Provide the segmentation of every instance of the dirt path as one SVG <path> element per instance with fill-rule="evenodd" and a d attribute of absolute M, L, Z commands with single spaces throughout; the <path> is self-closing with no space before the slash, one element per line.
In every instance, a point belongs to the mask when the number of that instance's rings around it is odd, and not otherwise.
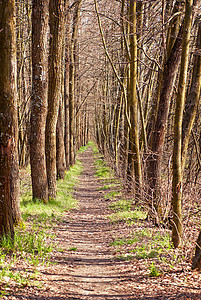
<path fill-rule="evenodd" d="M 128 262 L 115 260 L 114 256 L 109 245 L 113 237 L 120 233 L 125 229 L 123 224 L 112 225 L 107 217 L 109 213 L 108 208 L 108 203 L 100 190 L 101 184 L 99 180 L 95 177 L 94 163 L 94 159 L 91 148 L 85 152 L 78 155 L 83 164 L 84 170 L 79 179 L 80 183 L 76 189 L 74 195 L 79 202 L 79 207 L 68 213 L 62 223 L 55 225 L 53 229 L 56 236 L 56 241 L 63 250 L 62 252 L 55 251 L 52 260 L 55 264 L 45 268 L 41 266 L 41 279 L 44 283 L 41 289 L 30 287 L 18 292 L 18 296 L 8 298 L 11 299 L 39 299 L 37 300 L 48 299 L 55 300 L 62 299 L 101 300 L 106 299 L 116 300 L 125 299 L 129 300 L 133 299 L 167 299 L 201 299 L 199 285 L 185 284 L 180 280 L 180 273 L 154 278 L 150 278 L 147 274 L 147 264 L 136 259 Z M 137 222 L 135 226 L 140 226 Z"/>
<path fill-rule="evenodd" d="M 72 268 L 69 277 L 68 294 L 71 299 L 121 299 L 117 290 L 117 287 L 122 278 L 120 274 L 114 272 L 113 266 L 114 262 L 113 257 L 108 250 L 108 242 L 109 242 L 112 230 L 111 225 L 106 216 L 108 214 L 106 202 L 98 190 L 99 186 L 97 179 L 94 177 L 93 162 L 93 157 L 91 152 L 89 149 L 81 159 L 84 166 L 84 173 L 81 175 L 79 187 L 75 193 L 77 199 L 79 199 L 79 208 L 72 217 L 72 221 L 68 226 L 68 238 L 71 244 L 70 247 L 76 247 L 77 249 L 68 259 L 72 264 Z"/>
<path fill-rule="evenodd" d="M 91 148 L 83 154 L 79 154 L 79 158 L 83 164 L 84 170 L 79 179 L 79 184 L 73 196 L 79 201 L 79 208 L 71 211 L 64 226 L 57 233 L 57 242 L 65 249 L 61 255 L 57 254 L 54 260 L 57 265 L 48 268 L 48 272 L 44 272 L 43 280 L 45 279 L 46 290 L 42 296 L 38 294 L 38 299 L 108 299 L 130 299 L 131 295 L 128 294 L 123 286 L 125 282 L 130 280 L 130 275 L 122 275 L 121 262 L 117 263 L 114 259 L 112 254 L 108 250 L 109 241 L 112 240 L 112 234 L 113 228 L 107 216 L 108 212 L 107 207 L 107 202 L 103 197 L 102 192 L 99 192 L 100 184 L 94 174 L 94 159 Z"/>

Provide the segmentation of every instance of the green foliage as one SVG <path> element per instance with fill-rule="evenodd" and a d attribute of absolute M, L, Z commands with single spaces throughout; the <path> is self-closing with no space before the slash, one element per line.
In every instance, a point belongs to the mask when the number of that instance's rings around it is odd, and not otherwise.
<path fill-rule="evenodd" d="M 52 238 L 49 234 L 48 236 L 44 231 L 39 231 L 33 230 L 29 232 L 25 230 L 15 231 L 14 241 L 10 236 L 3 236 L 0 240 L 0 248 L 4 250 L 6 252 L 15 252 L 13 251 L 25 252 L 40 255 L 38 256 L 43 256 L 52 251 L 53 249 L 52 244 L 48 243 L 47 245 L 47 240 L 49 240 Z"/>
<path fill-rule="evenodd" d="M 145 244 L 144 245 L 137 247 L 129 252 L 135 253 L 135 258 L 140 259 L 146 259 L 158 257 L 162 250 L 160 247 L 155 248 L 157 249 L 152 249 L 154 248 L 153 245 Z"/>
<path fill-rule="evenodd" d="M 95 155 L 98 155 L 99 153 L 99 151 L 97 145 L 92 141 L 91 140 L 88 144 L 89 147 L 92 147 L 93 151 L 94 156 Z"/>
<path fill-rule="evenodd" d="M 62 213 L 77 206 L 77 201 L 71 196 L 75 185 L 78 181 L 78 176 L 82 171 L 82 165 L 78 160 L 75 165 L 66 173 L 64 180 L 59 180 L 57 183 L 57 195 L 56 199 L 50 199 L 47 204 L 45 204 L 37 199 L 32 200 L 30 174 L 28 179 L 27 170 L 26 170 L 23 176 L 24 180 L 21 184 L 21 189 L 23 192 L 21 196 L 21 208 L 23 219 L 27 222 L 31 221 L 31 229 L 28 222 L 27 229 L 23 226 L 17 226 L 15 232 L 14 241 L 8 236 L 3 236 L 0 240 L 0 282 L 7 282 L 8 286 L 13 281 L 21 286 L 25 286 L 29 284 L 31 280 L 36 284 L 35 280 L 37 276 L 34 271 L 29 269 L 28 272 L 21 271 L 19 272 L 15 269 L 13 269 L 13 264 L 24 259 L 24 265 L 32 266 L 35 269 L 38 265 L 50 263 L 49 256 L 55 246 L 55 242 L 53 245 L 53 236 L 49 234 L 42 228 L 50 228 L 55 221 L 61 221 Z M 5 294 L 3 288 L 0 293 L 0 297 Z M 87 147 L 80 149 L 81 153 Z"/>
<path fill-rule="evenodd" d="M 67 250 L 69 251 L 77 251 L 77 247 L 72 247 Z"/>
<path fill-rule="evenodd" d="M 123 194 L 121 192 L 117 191 L 112 191 L 108 192 L 107 194 L 105 194 L 104 198 L 108 199 L 112 199 L 118 196 L 121 196 Z"/>
<path fill-rule="evenodd" d="M 53 251 L 53 244 L 52 239 L 54 238 L 43 231 L 36 230 L 36 227 L 30 232 L 22 229 L 15 232 L 14 240 L 9 236 L 5 236 L 1 237 L 0 242 L 0 282 L 5 282 L 5 280 L 9 283 L 13 281 L 17 283 L 22 286 L 27 286 L 30 282 L 30 280 L 34 280 L 37 278 L 36 274 L 31 271 L 27 272 L 18 271 L 13 269 L 13 265 L 17 260 L 22 258 L 27 261 L 29 265 L 38 266 L 41 262 L 47 264 L 47 257 L 49 253 Z M 0 296 L 5 294 L 1 293 Z"/>
<path fill-rule="evenodd" d="M 106 178 L 110 177 L 110 173 L 111 175 L 110 170 L 107 166 L 103 166 L 97 170 L 95 174 L 95 176 L 102 178 Z"/>
<path fill-rule="evenodd" d="M 111 203 L 109 207 L 112 209 L 119 211 L 130 211 L 132 203 L 132 201 L 131 200 L 127 200 L 121 199 L 115 202 Z"/>
<path fill-rule="evenodd" d="M 165 234 L 158 232 L 154 232 L 148 229 L 144 229 L 146 230 L 141 230 L 133 232 L 133 234 L 131 234 L 129 238 L 119 238 L 115 240 L 111 243 L 111 246 L 118 247 L 119 247 L 119 252 L 125 251 L 125 247 L 129 245 L 134 245 L 134 247 L 129 247 L 129 249 L 125 255 L 124 253 L 117 257 L 117 258 L 125 260 L 136 259 L 150 259 L 157 258 L 161 260 L 163 260 L 163 255 L 167 253 L 168 252 L 169 253 L 172 248 L 172 246 L 170 242 L 170 239 L 169 234 Z M 154 268 L 153 267 L 152 273 L 154 272 Z"/>
<path fill-rule="evenodd" d="M 115 213 L 113 213 L 108 217 L 110 218 L 112 222 L 121 222 L 123 221 L 127 223 L 131 224 L 137 220 L 142 220 L 146 218 L 147 213 L 137 208 L 135 210 L 131 211 L 129 210 L 119 211 Z M 125 209 L 127 209 L 126 206 Z"/>
<path fill-rule="evenodd" d="M 77 152 L 78 153 L 83 153 L 88 149 L 89 145 L 85 146 L 81 146 Z"/>
<path fill-rule="evenodd" d="M 104 185 L 104 186 L 99 189 L 101 190 L 106 190 L 114 188 L 118 185 L 114 183 L 109 183 L 111 184 Z"/>
<path fill-rule="evenodd" d="M 96 167 L 96 171 L 95 176 L 101 178 L 99 179 L 112 178 L 114 175 L 112 171 L 105 163 L 101 158 L 98 158 L 95 163 Z"/>
<path fill-rule="evenodd" d="M 118 246 L 129 245 L 133 244 L 138 241 L 138 238 L 136 237 L 134 237 L 130 239 L 119 239 L 119 238 L 113 241 L 110 245 L 113 246 Z"/>
<path fill-rule="evenodd" d="M 149 268 L 150 271 L 149 276 L 152 277 L 157 277 L 161 275 L 161 273 L 157 267 L 155 266 L 153 262 L 152 262 L 151 266 Z"/>
<path fill-rule="evenodd" d="M 77 206 L 77 202 L 72 196 L 72 192 L 74 187 L 77 182 L 77 178 L 81 173 L 83 169 L 81 163 L 82 162 L 77 161 L 76 164 L 67 171 L 64 180 L 59 180 L 57 183 L 57 195 L 56 199 L 50 199 L 46 205 L 41 201 L 37 199 L 32 200 L 32 196 L 30 191 L 22 194 L 21 199 L 21 208 L 23 219 L 27 221 L 31 219 L 38 223 L 46 223 L 47 221 L 59 216 L 60 214 L 66 210 L 69 210 Z"/>

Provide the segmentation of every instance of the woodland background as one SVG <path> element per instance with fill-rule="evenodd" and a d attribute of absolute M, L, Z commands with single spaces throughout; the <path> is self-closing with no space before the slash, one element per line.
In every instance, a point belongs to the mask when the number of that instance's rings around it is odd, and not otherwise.
<path fill-rule="evenodd" d="M 148 217 L 158 226 L 169 226 L 172 230 L 172 241 L 175 248 L 180 246 L 186 235 L 185 229 L 190 225 L 195 235 L 201 224 L 193 224 L 192 215 L 200 215 L 201 126 L 200 118 L 201 54 L 201 24 L 200 19 L 201 3 L 197 0 L 180 1 L 176 0 L 137 1 L 115 0 L 79 0 L 75 1 L 61 0 L 27 0 L 21 1 L 5 0 L 0 2 L 0 177 L 0 235 L 10 235 L 14 237 L 14 227 L 21 222 L 19 169 L 31 164 L 32 191 L 33 199 L 39 199 L 45 203 L 56 197 L 57 179 L 64 179 L 66 170 L 75 164 L 75 152 L 90 140 L 95 140 L 103 156 L 123 180 L 125 188 L 134 198 L 134 205 L 141 205 L 148 210 Z M 193 267 L 200 267 L 200 235 L 198 239 L 196 256 Z"/>

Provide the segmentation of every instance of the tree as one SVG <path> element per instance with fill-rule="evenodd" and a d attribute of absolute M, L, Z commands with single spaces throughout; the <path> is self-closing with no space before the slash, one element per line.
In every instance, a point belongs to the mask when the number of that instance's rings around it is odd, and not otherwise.
<path fill-rule="evenodd" d="M 76 46 L 76 41 L 78 33 L 78 26 L 80 11 L 81 4 L 82 0 L 76 0 L 75 5 L 73 17 L 73 26 L 71 39 L 70 46 L 70 56 L 69 77 L 69 153 L 70 157 L 69 160 L 71 166 L 75 163 L 75 60 L 76 50 L 75 52 Z"/>
<path fill-rule="evenodd" d="M 176 101 L 175 115 L 174 128 L 174 135 L 173 158 L 173 173 L 172 186 L 173 192 L 172 199 L 173 215 L 172 238 L 173 243 L 174 247 L 178 247 L 181 243 L 182 237 L 182 213 L 181 208 L 182 194 L 182 190 L 183 178 L 181 153 L 182 147 L 182 125 L 183 113 L 185 101 L 185 97 L 187 82 L 187 75 L 189 56 L 190 40 L 191 26 L 192 22 L 193 4 L 193 0 L 186 0 L 185 9 L 185 15 L 183 36 L 182 43 L 182 50 L 181 65 L 177 96 Z"/>
<path fill-rule="evenodd" d="M 136 28 L 137 24 L 136 13 L 136 1 L 130 0 L 130 10 L 129 14 L 130 24 L 130 79 L 128 95 L 130 111 L 131 116 L 130 117 L 131 121 L 130 138 L 130 148 L 131 152 L 130 155 L 131 157 L 129 169 L 130 170 L 128 175 L 135 180 L 136 185 L 137 189 L 141 189 L 142 179 L 141 167 L 140 150 L 139 140 L 138 127 L 138 116 L 137 93 L 137 37 Z"/>
<path fill-rule="evenodd" d="M 17 110 L 17 98 L 15 95 L 14 100 L 14 115 L 13 113 L 14 135 L 15 142 L 13 145 L 13 149 L 11 155 L 11 161 L 10 182 L 11 203 L 13 219 L 14 225 L 16 226 L 23 222 L 23 221 L 20 209 L 20 186 L 19 169 L 19 165 L 18 144 L 18 120 L 17 115 L 18 117 Z M 16 94 L 16 89 L 15 92 Z"/>
<path fill-rule="evenodd" d="M 70 165 L 70 157 L 69 152 L 70 147 L 69 134 L 69 123 L 70 125 L 69 118 L 69 74 L 70 54 L 70 10 L 69 6 L 70 4 L 69 0 L 66 0 L 66 5 L 65 9 L 66 13 L 66 18 L 65 22 L 66 26 L 65 39 L 65 50 L 64 77 L 64 109 L 65 119 L 64 134 L 65 154 L 66 169 L 69 169 Z"/>
<path fill-rule="evenodd" d="M 11 187 L 10 176 L 12 160 L 12 152 L 14 148 L 14 144 L 17 142 L 14 132 L 15 121 L 17 112 L 15 108 L 16 86 L 16 73 L 17 69 L 16 60 L 16 44 L 15 27 L 16 23 L 15 14 L 15 0 L 4 0 L 0 2 L 0 29 L 1 27 L 0 36 L 0 117 L 0 182 L 0 235 L 9 234 L 13 239 L 14 235 L 13 219 L 11 205 L 11 196 L 10 191 Z"/>
<path fill-rule="evenodd" d="M 48 97 L 48 110 L 46 122 L 46 162 L 48 185 L 48 190 L 49 198 L 56 198 L 56 177 L 57 173 L 56 166 L 56 129 L 58 114 L 61 92 L 61 73 L 62 51 L 64 20 L 64 1 L 50 0 L 49 10 L 50 26 L 50 49 L 48 65 L 49 74 Z"/>
<path fill-rule="evenodd" d="M 59 111 L 58 115 L 56 131 L 56 156 L 57 174 L 57 178 L 60 179 L 64 179 L 65 177 L 65 171 L 66 167 L 65 158 L 65 154 L 64 135 L 64 120 L 63 103 L 61 95 L 60 97 Z"/>
<path fill-rule="evenodd" d="M 37 198 L 46 202 L 48 201 L 48 190 L 45 155 L 45 132 L 47 109 L 48 83 L 48 32 L 49 28 L 48 24 L 49 20 L 49 1 L 43 0 L 33 0 L 32 17 L 32 84 L 31 107 L 30 132 L 30 155 L 31 173 L 32 183 L 33 199 Z"/>
<path fill-rule="evenodd" d="M 185 111 L 183 120 L 182 131 L 182 171 L 184 172 L 185 165 L 187 154 L 188 147 L 190 136 L 192 130 L 196 115 L 199 101 L 200 97 L 201 83 L 201 58 L 200 54 L 201 48 L 201 22 L 198 23 L 197 39 L 196 46 L 194 50 L 193 68 L 193 72 L 192 76 L 190 89 L 186 100 Z"/>
<path fill-rule="evenodd" d="M 148 163 L 148 175 L 149 185 L 153 193 L 153 197 L 154 207 L 157 213 L 157 222 L 161 221 L 163 217 L 161 198 L 161 163 L 164 145 L 167 124 L 170 104 L 174 88 L 175 83 L 177 76 L 177 71 L 180 63 L 181 57 L 181 53 L 182 37 L 183 27 L 181 26 L 177 37 L 167 60 L 164 65 L 163 73 L 161 81 L 161 86 L 159 90 L 160 92 L 158 107 L 156 119 L 154 126 L 153 124 L 154 129 L 152 134 L 151 145 L 150 143 L 151 157 Z"/>
<path fill-rule="evenodd" d="M 17 37 L 16 35 L 17 43 L 17 83 L 18 105 L 18 124 L 19 122 L 18 130 L 19 132 L 18 137 L 18 141 L 19 163 L 21 167 L 25 167 L 29 162 L 29 152 L 30 144 L 29 137 L 30 129 L 29 131 L 30 117 L 30 101 L 32 90 L 32 78 L 30 70 L 32 69 L 31 56 L 31 51 L 32 47 L 31 43 L 32 37 L 31 39 L 32 20 L 31 16 L 32 8 L 32 0 L 24 0 L 22 1 L 16 1 L 16 29 Z"/>

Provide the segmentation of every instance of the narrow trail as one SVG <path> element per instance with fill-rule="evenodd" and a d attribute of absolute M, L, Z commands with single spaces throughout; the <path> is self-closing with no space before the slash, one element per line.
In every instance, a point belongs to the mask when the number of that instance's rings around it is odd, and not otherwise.
<path fill-rule="evenodd" d="M 106 202 L 98 190 L 99 186 L 97 179 L 94 177 L 93 162 L 94 161 L 93 156 L 90 150 L 88 150 L 81 159 L 84 167 L 84 171 L 80 178 L 80 183 L 75 193 L 76 198 L 79 200 L 79 208 L 76 212 L 71 222 L 68 227 L 68 234 L 72 247 L 76 247 L 77 251 L 69 258 L 75 268 L 72 268 L 69 276 L 72 280 L 72 283 L 68 285 L 70 299 L 122 299 L 118 296 L 117 287 L 121 279 L 120 274 L 114 272 L 112 267 L 114 262 L 112 254 L 108 252 L 107 247 L 109 241 L 112 228 L 110 223 L 106 216 L 108 214 Z"/>
<path fill-rule="evenodd" d="M 52 268 L 44 276 L 49 290 L 47 295 L 37 299 L 79 299 L 86 300 L 95 299 L 99 300 L 106 299 L 134 299 L 130 293 L 130 296 L 124 287 L 125 282 L 131 280 L 129 275 L 122 274 L 121 267 L 121 262 L 116 262 L 113 257 L 112 253 L 108 252 L 108 245 L 112 238 L 113 229 L 109 219 L 107 217 L 108 213 L 107 202 L 99 189 L 101 186 L 98 180 L 95 176 L 93 151 L 90 149 L 79 155 L 78 159 L 82 162 L 84 170 L 79 179 L 79 184 L 74 193 L 74 197 L 78 200 L 79 204 L 78 208 L 69 213 L 69 221 L 67 221 L 59 233 L 57 243 L 62 244 L 62 248 L 66 249 L 61 256 L 55 258 L 57 266 L 56 269 Z M 76 251 L 66 251 L 73 248 Z M 55 297 L 50 296 L 54 291 Z"/>
<path fill-rule="evenodd" d="M 115 229 L 107 216 L 109 213 L 108 208 L 108 204 L 101 191 L 100 192 L 101 182 L 95 177 L 94 156 L 91 148 L 80 154 L 78 158 L 83 163 L 83 172 L 79 178 L 79 183 L 74 193 L 74 197 L 78 200 L 78 208 L 71 211 L 68 215 L 67 221 L 59 233 L 57 241 L 65 250 L 61 256 L 55 258 L 57 266 L 49 270 L 49 274 L 44 274 L 46 279 L 46 283 L 50 289 L 48 293 L 44 299 L 80 299 L 85 300 L 95 299 L 99 300 L 106 299 L 135 299 L 134 294 L 130 293 L 127 285 L 131 279 L 130 273 L 124 273 L 122 267 L 126 262 L 118 262 L 114 260 L 114 255 L 110 253 L 108 245 L 112 240 L 112 236 Z M 49 295 L 55 292 L 55 298 Z M 75 251 L 68 251 L 68 249 L 75 249 Z"/>
<path fill-rule="evenodd" d="M 141 230 L 141 225 L 149 229 L 151 225 L 146 222 L 139 224 L 139 222 L 130 227 L 123 223 L 119 224 L 112 224 L 107 216 L 110 212 L 108 208 L 108 202 L 104 197 L 104 192 L 100 190 L 102 184 L 99 179 L 95 177 L 94 156 L 91 148 L 88 148 L 84 153 L 80 153 L 78 159 L 83 163 L 83 172 L 79 178 L 79 183 L 75 189 L 74 196 L 78 201 L 78 207 L 70 212 L 66 212 L 66 216 L 59 222 L 53 225 L 52 230 L 55 234 L 55 243 L 60 247 L 62 251 L 55 251 L 52 255 L 52 260 L 53 264 L 46 267 L 41 267 L 41 274 L 42 288 L 28 286 L 17 293 L 17 296 L 8 298 L 10 300 L 15 299 L 46 300 L 72 299 L 89 300 L 131 300 L 144 299 L 144 300 L 201 299 L 201 295 L 199 287 L 199 283 L 194 286 L 193 280 L 197 281 L 199 277 L 194 276 L 188 284 L 187 277 L 189 281 L 192 276 L 191 272 L 186 272 L 186 281 L 179 280 L 183 273 L 179 270 L 171 275 L 167 273 L 160 277 L 151 277 L 147 275 L 148 262 L 136 259 L 128 261 L 119 260 L 115 260 L 116 253 L 112 253 L 112 247 L 109 246 L 115 237 L 130 233 L 136 230 Z"/>

